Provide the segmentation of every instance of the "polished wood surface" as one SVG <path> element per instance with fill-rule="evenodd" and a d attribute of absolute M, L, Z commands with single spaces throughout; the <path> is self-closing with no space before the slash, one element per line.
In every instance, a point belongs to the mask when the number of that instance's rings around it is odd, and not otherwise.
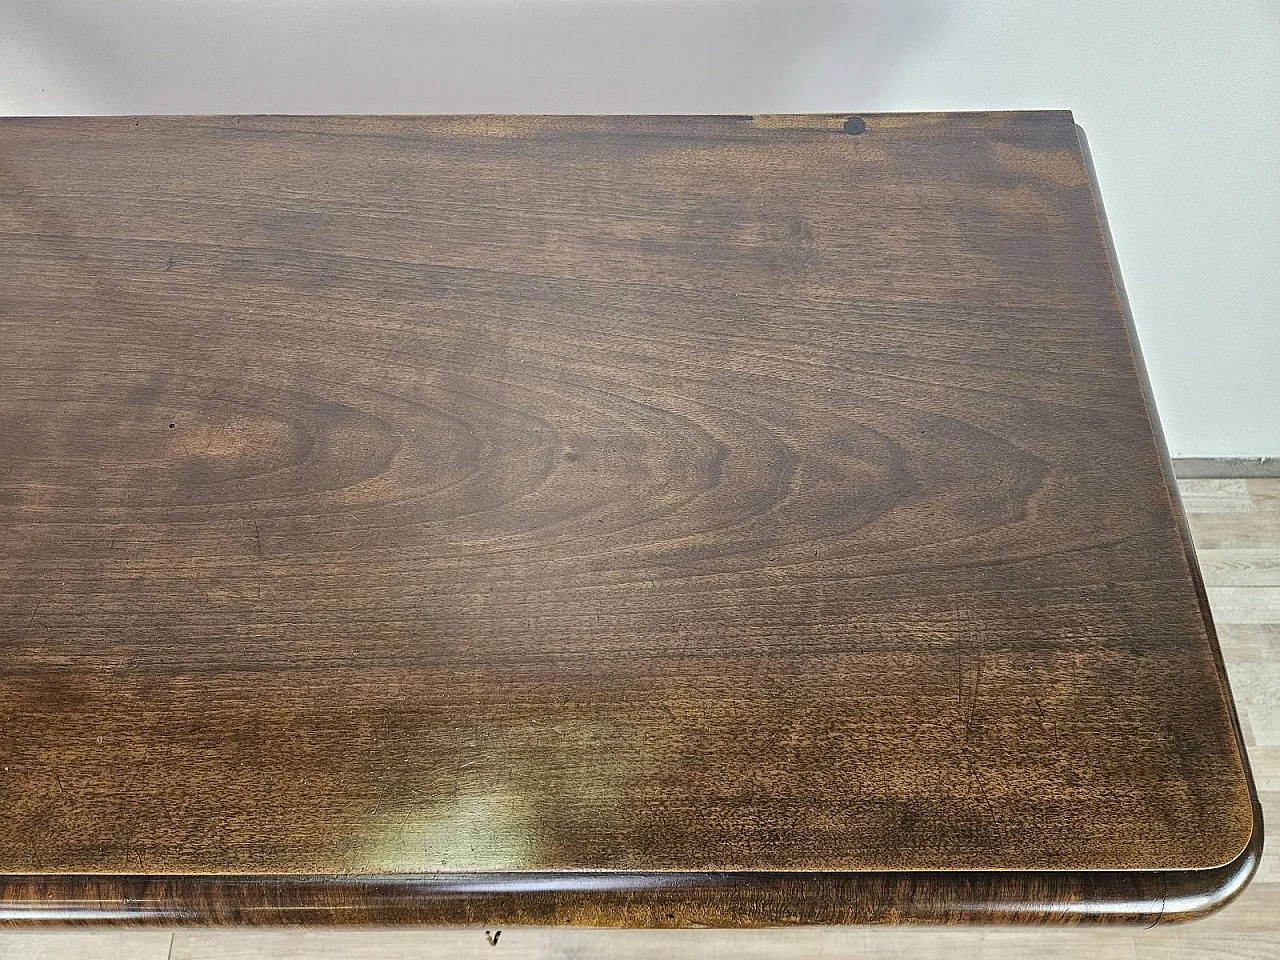
<path fill-rule="evenodd" d="M 0 123 L 0 577 L 0 720 L 6 729 L 0 858 L 6 919 L 528 921 L 667 924 L 926 919 L 1158 918 L 1181 896 L 1205 909 L 1237 890 L 1255 864 L 1262 837 L 1217 646 L 1154 434 L 1084 155 L 1068 113 L 706 118 L 274 118 L 7 120 Z"/>
<path fill-rule="evenodd" d="M 1268 837 L 1253 881 L 1230 908 L 1198 923 L 1147 927 L 901 927 L 814 926 L 764 930 L 606 930 L 562 927 L 486 926 L 440 929 L 358 929 L 300 930 L 224 929 L 135 930 L 124 934 L 101 930 L 0 931 L 0 956 L 17 960 L 200 960 L 257 960 L 280 957 L 403 960 L 439 957 L 494 956 L 489 943 L 495 936 L 505 956 L 534 960 L 583 956 L 608 960 L 747 956 L 761 960 L 808 960 L 812 958 L 901 958 L 905 960 L 1018 958 L 1122 960 L 1217 960 L 1280 957 L 1280 854 Z M 1280 535 L 1254 548 L 1235 545 L 1257 539 L 1251 535 L 1228 540 L 1229 530 L 1269 529 L 1280 504 L 1280 479 L 1181 480 L 1178 485 L 1198 543 L 1220 544 L 1198 550 L 1262 805 L 1270 821 L 1280 812 L 1280 574 Z M 1277 613 L 1271 622 L 1254 623 L 1249 612 L 1269 604 Z M 1235 605 L 1246 590 L 1254 596 L 1250 603 Z"/>

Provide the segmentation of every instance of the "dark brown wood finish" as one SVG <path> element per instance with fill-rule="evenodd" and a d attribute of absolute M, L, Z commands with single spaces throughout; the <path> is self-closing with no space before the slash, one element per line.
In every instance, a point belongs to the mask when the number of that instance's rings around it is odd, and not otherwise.
<path fill-rule="evenodd" d="M 46 876 L 0 878 L 0 923 L 49 925 L 74 923 L 278 925 L 431 923 L 445 925 L 575 924 L 601 927 L 778 926 L 799 924 L 972 923 L 1078 924 L 1179 922 L 1199 918 L 1232 901 L 1250 881 L 1261 855 L 1262 835 L 1259 830 L 1239 858 L 1227 866 L 1205 871 L 816 873 L 756 872 L 628 873 L 624 872 L 490 873 L 368 877 L 63 877 L 53 882 Z"/>
<path fill-rule="evenodd" d="M 12 921 L 761 923 L 1186 918 L 1226 901 L 1256 867 L 1262 829 L 1203 592 L 1163 466 L 1083 150 L 1067 112 L 1001 114 L 686 118 L 126 118 L 0 121 L 0 806 L 0 919 Z"/>

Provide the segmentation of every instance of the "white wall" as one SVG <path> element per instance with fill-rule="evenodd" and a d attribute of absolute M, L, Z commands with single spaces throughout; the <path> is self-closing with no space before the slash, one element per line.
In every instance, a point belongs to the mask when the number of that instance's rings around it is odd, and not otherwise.
<path fill-rule="evenodd" d="M 0 0 L 0 114 L 267 112 L 775 112 L 1068 107 L 1088 133 L 1170 450 L 1176 456 L 1280 456 L 1280 4 L 1263 0 L 1183 2 L 930 0 L 389 0 Z"/>

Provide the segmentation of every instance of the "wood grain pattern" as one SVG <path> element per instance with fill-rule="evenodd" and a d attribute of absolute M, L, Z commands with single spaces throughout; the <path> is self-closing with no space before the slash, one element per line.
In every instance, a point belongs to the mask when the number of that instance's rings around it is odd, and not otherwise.
<path fill-rule="evenodd" d="M 1280 550 L 1219 550 L 1205 550 L 1201 555 L 1201 565 L 1206 577 L 1210 577 L 1223 586 L 1273 587 L 1280 587 Z"/>
<path fill-rule="evenodd" d="M 1280 883 L 1266 883 L 1261 868 L 1253 881 L 1229 909 L 1194 924 L 1150 929 L 1038 928 L 802 927 L 768 930 L 615 930 L 519 927 L 487 928 L 491 938 L 497 931 L 502 956 L 531 959 L 588 956 L 608 960 L 642 957 L 740 956 L 768 960 L 807 960 L 812 957 L 965 958 L 1027 957 L 1168 958 L 1195 960 L 1223 957 L 1280 958 Z M 483 927 L 440 930 L 343 929 L 318 931 L 214 930 L 183 929 L 173 934 L 136 931 L 126 934 L 101 931 L 0 932 L 0 956 L 21 960 L 108 958 L 112 960 L 151 960 L 155 958 L 241 960 L 342 957 L 391 959 L 427 957 L 496 956 Z M 1248 678 L 1260 663 L 1280 663 L 1280 646 L 1243 642 L 1260 629 L 1251 624 L 1243 633 L 1229 627 L 1222 629 L 1223 652 L 1234 682 Z M 1250 745 L 1249 757 L 1259 791 L 1280 792 L 1280 739 L 1272 745 Z M 1236 692 L 1243 721 L 1259 703 Z M 1206 583 L 1216 585 L 1210 567 L 1205 567 Z M 1268 839 L 1262 858 L 1275 857 Z"/>
<path fill-rule="evenodd" d="M 1280 511 L 1280 478 L 1271 477 L 1269 478 L 1252 478 L 1246 479 L 1246 487 L 1249 493 L 1252 508 L 1261 511 Z"/>
<path fill-rule="evenodd" d="M 1034 113 L 847 118 L 274 118 L 7 120 L 0 124 L 0 575 L 0 721 L 6 730 L 0 856 L 8 918 L 56 916 L 40 889 L 88 902 L 147 892 L 150 919 L 280 920 L 285 909 L 323 920 L 477 918 L 476 910 L 542 922 L 740 923 L 911 918 L 917 886 L 922 918 L 963 920 L 1005 890 L 1007 917 L 1071 918 L 1070 898 L 1096 894 L 1095 913 L 1153 917 L 1183 874 L 1224 892 L 1255 862 L 1260 833 L 1219 657 L 1150 419 L 1084 157 L 1068 113 Z M 584 891 L 556 887 L 563 871 L 657 878 Z M 496 901 L 467 886 L 480 871 L 509 886 Z"/>
<path fill-rule="evenodd" d="M 1211 589 L 1211 601 L 1220 607 L 1231 611 L 1231 623 L 1272 623 L 1280 621 L 1280 590 L 1265 586 L 1224 586 Z"/>
<path fill-rule="evenodd" d="M 1238 478 L 1218 478 L 1214 479 L 1190 479 L 1178 481 L 1178 487 L 1184 509 L 1188 514 L 1201 512 L 1222 513 L 1252 511 L 1253 505 L 1246 479 Z"/>
<path fill-rule="evenodd" d="M 1205 550 L 1230 549 L 1266 549 L 1280 539 L 1280 511 L 1265 511 L 1203 514 L 1196 517 L 1195 527 L 1196 543 L 1199 548 Z"/>

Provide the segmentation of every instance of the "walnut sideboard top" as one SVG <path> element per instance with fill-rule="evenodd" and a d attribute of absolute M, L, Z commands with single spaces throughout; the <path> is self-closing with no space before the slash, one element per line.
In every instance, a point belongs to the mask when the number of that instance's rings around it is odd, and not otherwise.
<path fill-rule="evenodd" d="M 1262 829 L 1212 625 L 1157 431 L 1079 131 L 1068 112 L 928 115 L 679 117 L 280 117 L 3 119 L 0 134 L 0 921 L 772 924 L 793 922 L 1170 919 L 1199 915 L 1238 893 L 1256 864 Z"/>

